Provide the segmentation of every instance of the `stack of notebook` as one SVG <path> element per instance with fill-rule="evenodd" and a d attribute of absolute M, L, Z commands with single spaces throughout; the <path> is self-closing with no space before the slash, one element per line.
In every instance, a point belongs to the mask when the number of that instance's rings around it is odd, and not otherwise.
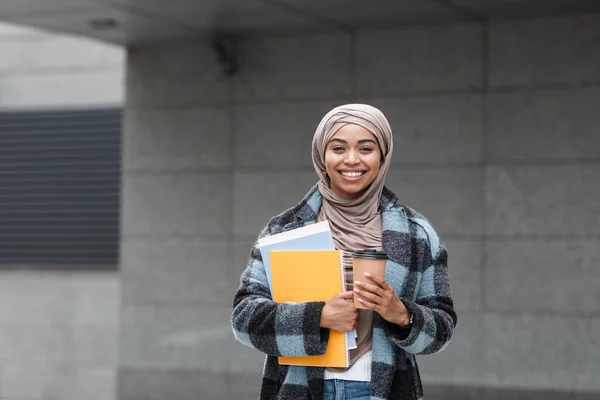
<path fill-rule="evenodd" d="M 273 299 L 277 303 L 292 302 L 297 303 L 315 301 L 327 301 L 340 292 L 346 290 L 345 274 L 342 252 L 335 249 L 328 221 L 324 221 L 319 223 L 260 239 L 258 243 L 261 253 Z M 326 353 L 318 356 L 289 356 L 279 357 L 279 363 L 283 365 L 296 365 L 330 367 L 349 367 L 349 350 L 357 347 L 354 332 L 341 333 L 331 330 Z"/>

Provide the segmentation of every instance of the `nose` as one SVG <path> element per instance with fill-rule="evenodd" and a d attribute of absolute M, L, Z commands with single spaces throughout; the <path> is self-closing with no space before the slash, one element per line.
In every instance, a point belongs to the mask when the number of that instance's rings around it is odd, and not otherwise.
<path fill-rule="evenodd" d="M 354 165 L 361 162 L 360 161 L 360 160 L 356 153 L 353 151 L 349 151 L 345 160 L 344 160 L 346 164 L 350 165 Z"/>

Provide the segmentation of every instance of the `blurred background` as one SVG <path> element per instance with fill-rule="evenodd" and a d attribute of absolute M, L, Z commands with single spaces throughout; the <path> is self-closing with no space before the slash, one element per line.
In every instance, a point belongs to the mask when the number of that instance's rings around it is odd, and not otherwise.
<path fill-rule="evenodd" d="M 600 1 L 550 0 L 309 0 L 298 2 L 287 0 L 4 0 L 0 1 L 0 133 L 0 400 L 197 400 L 258 398 L 263 355 L 234 341 L 229 322 L 232 299 L 255 238 L 270 217 L 296 204 L 318 179 L 312 168 L 310 142 L 320 118 L 335 105 L 361 101 L 377 106 L 387 115 L 395 134 L 395 155 L 387 184 L 404 203 L 427 215 L 448 246 L 451 280 L 459 321 L 453 342 L 442 354 L 419 358 L 426 399 L 600 400 Z"/>

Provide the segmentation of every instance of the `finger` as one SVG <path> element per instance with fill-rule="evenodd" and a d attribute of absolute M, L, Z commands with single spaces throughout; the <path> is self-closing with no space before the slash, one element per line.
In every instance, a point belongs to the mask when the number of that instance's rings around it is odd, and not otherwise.
<path fill-rule="evenodd" d="M 367 283 L 361 281 L 357 281 L 354 283 L 355 287 L 362 291 L 366 291 L 377 295 L 380 297 L 383 297 L 385 291 L 381 287 Z"/>
<path fill-rule="evenodd" d="M 364 277 L 366 277 L 377 284 L 377 285 L 386 290 L 392 286 L 384 279 L 366 272 Z"/>
<path fill-rule="evenodd" d="M 374 304 L 380 304 L 381 297 L 380 297 L 376 295 L 359 289 L 354 289 L 357 294 L 359 299 L 363 299 L 368 301 Z"/>
<path fill-rule="evenodd" d="M 353 291 L 343 291 L 345 292 L 341 292 L 335 297 L 345 299 L 349 299 L 353 298 Z"/>
<path fill-rule="evenodd" d="M 376 311 L 379 309 L 379 305 L 373 303 L 369 301 L 359 297 L 358 300 L 361 304 L 368 308 L 368 309 Z"/>

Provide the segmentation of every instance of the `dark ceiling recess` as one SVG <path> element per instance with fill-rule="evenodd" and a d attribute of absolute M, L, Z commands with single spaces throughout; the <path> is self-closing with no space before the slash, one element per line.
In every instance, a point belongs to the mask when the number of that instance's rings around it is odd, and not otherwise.
<path fill-rule="evenodd" d="M 600 12 L 600 0 L 356 0 L 211 0 L 185 1 L 83 0 L 66 2 L 54 0 L 2 0 L 0 11 L 0 20 L 48 30 L 86 36 L 126 46 L 144 45 L 160 42 L 205 39 L 210 40 L 216 32 L 222 35 L 275 34 L 284 34 L 390 28 L 394 27 L 451 23 L 479 22 L 528 17 Z M 226 70 L 235 71 L 234 63 L 227 57 Z"/>

